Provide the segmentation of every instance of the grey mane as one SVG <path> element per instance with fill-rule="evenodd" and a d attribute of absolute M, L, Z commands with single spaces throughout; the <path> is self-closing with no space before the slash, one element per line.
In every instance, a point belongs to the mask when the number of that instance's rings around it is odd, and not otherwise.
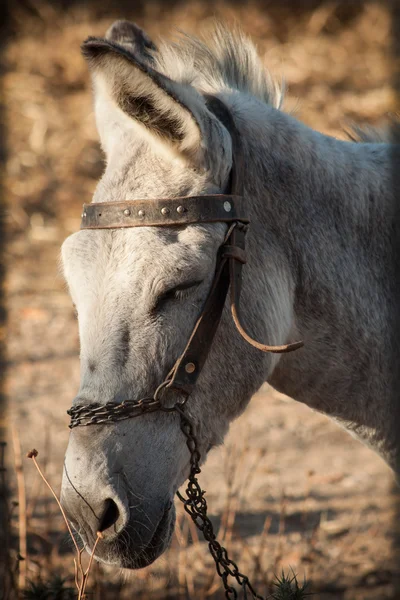
<path fill-rule="evenodd" d="M 203 93 L 210 93 L 228 90 L 235 90 L 252 95 L 266 103 L 279 109 L 282 104 L 284 93 L 283 87 L 279 86 L 265 67 L 259 57 L 255 45 L 239 28 L 235 31 L 229 30 L 222 24 L 216 23 L 210 33 L 202 39 L 180 32 L 178 42 L 162 41 L 154 55 L 155 68 L 173 80 L 192 85 Z"/>
<path fill-rule="evenodd" d="M 154 65 L 157 70 L 176 81 L 190 84 L 203 93 L 214 93 L 226 90 L 247 93 L 278 109 L 282 108 L 285 92 L 284 83 L 279 84 L 272 76 L 259 57 L 256 46 L 238 27 L 233 31 L 221 23 L 217 23 L 201 38 L 180 31 L 178 40 L 174 42 L 163 40 L 153 55 Z M 392 143 L 395 134 L 397 139 L 400 137 L 400 117 L 396 115 L 390 117 L 385 125 L 378 127 L 353 124 L 345 131 L 350 140 L 360 143 Z"/>

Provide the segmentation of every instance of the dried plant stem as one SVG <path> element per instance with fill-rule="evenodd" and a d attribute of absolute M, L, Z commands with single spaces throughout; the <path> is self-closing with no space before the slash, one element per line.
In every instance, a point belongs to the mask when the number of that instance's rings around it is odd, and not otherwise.
<path fill-rule="evenodd" d="M 97 536 L 91 553 L 87 569 L 84 573 L 79 592 L 78 596 L 78 600 L 84 600 L 85 596 L 85 592 L 93 561 L 96 548 L 99 541 L 103 536 L 101 532 L 97 532 Z"/>
<path fill-rule="evenodd" d="M 258 581 L 262 572 L 262 563 L 268 536 L 272 522 L 272 517 L 268 514 L 265 519 L 257 550 L 253 558 L 254 562 L 254 568 L 252 578 L 253 581 Z"/>
<path fill-rule="evenodd" d="M 240 500 L 239 496 L 233 496 L 228 506 L 227 514 L 226 519 L 226 528 L 224 538 L 224 544 L 229 545 L 233 537 L 233 530 L 236 516 L 239 506 Z"/>
<path fill-rule="evenodd" d="M 74 536 L 71 529 L 63 508 L 54 490 L 51 485 L 46 478 L 39 465 L 36 459 L 36 457 L 38 454 L 37 450 L 31 450 L 27 455 L 27 457 L 32 459 L 34 463 L 37 470 L 56 501 L 57 504 L 65 522 L 69 533 L 74 544 L 77 552 L 79 555 L 80 550 L 77 544 Z"/>
<path fill-rule="evenodd" d="M 84 574 L 82 564 L 82 554 L 84 549 L 82 548 L 78 550 L 77 554 L 77 558 L 73 558 L 74 566 L 74 578 L 76 587 L 79 593 L 81 586 L 81 582 L 84 578 Z"/>
<path fill-rule="evenodd" d="M 12 428 L 12 436 L 14 452 L 14 461 L 17 480 L 18 496 L 19 550 L 20 559 L 19 560 L 18 585 L 19 590 L 23 591 L 26 587 L 27 567 L 27 530 L 26 507 L 26 501 L 25 480 L 22 462 L 20 439 L 17 428 L 13 425 Z"/>
<path fill-rule="evenodd" d="M 194 583 L 193 574 L 191 570 L 186 570 L 185 573 L 186 584 L 189 598 L 194 599 L 195 595 L 195 590 Z"/>
<path fill-rule="evenodd" d="M 28 458 L 32 459 L 37 470 L 56 501 L 76 550 L 77 556 L 74 560 L 75 584 L 78 591 L 78 600 L 85 600 L 85 592 L 89 577 L 98 541 L 103 538 L 103 534 L 101 532 L 97 532 L 97 537 L 90 555 L 88 566 L 86 570 L 83 569 L 82 558 L 83 549 L 80 549 L 76 541 L 63 508 L 57 495 L 41 469 L 36 459 L 38 454 L 37 450 L 34 449 L 27 454 Z"/>
<path fill-rule="evenodd" d="M 195 524 L 191 518 L 187 518 L 190 533 L 192 538 L 192 542 L 194 546 L 199 546 L 200 542 L 198 531 Z"/>
<path fill-rule="evenodd" d="M 186 591 L 185 586 L 186 582 L 185 577 L 185 572 L 187 565 L 187 556 L 188 534 L 188 519 L 185 518 L 184 515 L 180 515 L 180 519 L 176 519 L 176 531 L 178 542 L 178 546 L 179 550 L 178 553 L 177 570 L 179 590 L 179 598 L 186 598 Z"/>
<path fill-rule="evenodd" d="M 92 572 L 94 573 L 94 585 L 95 583 L 94 591 L 93 600 L 103 600 L 101 599 L 102 593 L 102 574 L 100 568 L 99 562 L 95 562 L 93 566 Z M 146 573 L 148 577 L 148 571 L 146 568 Z"/>

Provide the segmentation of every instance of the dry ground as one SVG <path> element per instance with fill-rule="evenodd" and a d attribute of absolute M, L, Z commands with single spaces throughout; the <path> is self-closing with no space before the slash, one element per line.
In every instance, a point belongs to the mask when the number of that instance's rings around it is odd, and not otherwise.
<path fill-rule="evenodd" d="M 79 53 L 79 44 L 88 34 L 102 34 L 115 17 L 136 19 L 154 37 L 176 27 L 195 32 L 215 14 L 239 22 L 254 38 L 268 66 L 278 78 L 284 75 L 289 87 L 288 109 L 296 108 L 299 118 L 319 130 L 338 136 L 349 120 L 379 124 L 395 104 L 391 87 L 390 18 L 384 3 L 325 3 L 307 12 L 276 7 L 277 3 L 231 5 L 194 2 L 168 5 L 147 4 L 127 10 L 76 7 L 63 15 L 52 3 L 32 2 L 29 10 L 14 7 L 15 34 L 7 50 L 8 69 L 4 81 L 7 104 L 8 156 L 6 179 L 9 241 L 7 250 L 9 330 L 8 357 L 8 393 L 10 412 L 19 432 L 23 451 L 37 447 L 50 480 L 59 488 L 62 460 L 68 436 L 66 411 L 78 387 L 79 375 L 77 323 L 58 268 L 58 250 L 63 239 L 78 228 L 81 203 L 89 200 L 103 167 L 93 120 L 88 74 Z M 399 527 L 400 496 L 394 487 L 391 474 L 381 460 L 324 417 L 265 388 L 253 400 L 245 415 L 234 424 L 223 448 L 212 452 L 200 481 L 207 490 L 211 512 L 228 540 L 243 569 L 256 570 L 256 579 L 270 581 L 273 570 L 292 567 L 297 574 L 309 577 L 316 598 L 350 600 L 400 598 Z M 118 587 L 113 573 L 96 571 L 96 598 L 171 597 L 204 597 L 204 589 L 215 589 L 205 544 L 188 544 L 187 520 L 181 518 L 171 552 L 153 567 L 130 578 Z M 29 578 L 59 570 L 65 575 L 72 572 L 72 556 L 53 502 L 40 484 L 31 464 L 25 465 L 28 502 Z M 114 581 L 112 589 L 104 582 Z"/>

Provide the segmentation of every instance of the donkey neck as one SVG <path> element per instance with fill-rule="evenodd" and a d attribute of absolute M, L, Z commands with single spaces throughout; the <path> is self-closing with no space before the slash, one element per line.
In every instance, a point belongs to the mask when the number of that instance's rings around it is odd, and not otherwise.
<path fill-rule="evenodd" d="M 305 348 L 281 358 L 268 380 L 278 390 L 327 414 L 376 451 L 395 469 L 399 469 L 400 390 L 400 324 L 398 303 L 400 284 L 399 231 L 392 176 L 393 163 L 400 148 L 383 144 L 362 144 L 341 141 L 318 133 L 285 114 L 268 107 L 245 138 L 250 139 L 248 154 L 258 175 L 248 197 L 253 198 L 253 208 L 263 227 L 264 244 L 268 247 L 273 237 L 272 252 L 278 250 L 286 257 L 294 282 L 293 306 L 295 335 L 304 339 Z"/>

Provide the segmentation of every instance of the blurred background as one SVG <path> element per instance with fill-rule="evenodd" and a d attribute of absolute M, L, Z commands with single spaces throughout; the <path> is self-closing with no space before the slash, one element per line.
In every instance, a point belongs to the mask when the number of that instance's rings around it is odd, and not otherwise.
<path fill-rule="evenodd" d="M 288 86 L 285 108 L 314 129 L 342 138 L 350 124 L 385 125 L 388 114 L 397 111 L 397 2 L 307 1 L 135 1 L 109 0 L 63 1 L 27 0 L 11 2 L 2 38 L 2 108 L 4 229 L 0 242 L 7 271 L 3 286 L 8 317 L 6 371 L 3 376 L 8 407 L 8 436 L 4 462 L 0 455 L 0 473 L 8 478 L 9 494 L 0 499 L 2 529 L 0 598 L 45 598 L 49 600 L 73 598 L 73 553 L 55 503 L 25 453 L 37 447 L 42 468 L 58 493 L 68 433 L 66 412 L 78 387 L 79 375 L 77 322 L 59 270 L 59 252 L 62 241 L 79 227 L 82 202 L 89 202 L 104 166 L 94 122 L 89 77 L 79 46 L 88 35 L 103 35 L 114 19 L 124 18 L 138 22 L 153 38 L 173 36 L 177 28 L 196 34 L 210 26 L 215 17 L 241 25 L 257 45 L 267 68 Z M 272 593 L 273 574 L 293 570 L 301 580 L 306 576 L 315 599 L 400 599 L 399 522 L 400 496 L 389 470 L 379 458 L 325 418 L 265 387 L 253 400 L 248 410 L 232 427 L 224 447 L 212 452 L 201 478 L 220 537 L 245 572 L 254 577 L 260 592 Z M 127 577 L 95 565 L 90 584 L 90 598 L 223 598 L 208 551 L 179 508 L 177 530 L 170 551 L 151 567 Z M 28 588 L 24 596 L 16 594 L 17 586 Z M 4 340 L 4 328 L 0 328 L 0 340 Z"/>

